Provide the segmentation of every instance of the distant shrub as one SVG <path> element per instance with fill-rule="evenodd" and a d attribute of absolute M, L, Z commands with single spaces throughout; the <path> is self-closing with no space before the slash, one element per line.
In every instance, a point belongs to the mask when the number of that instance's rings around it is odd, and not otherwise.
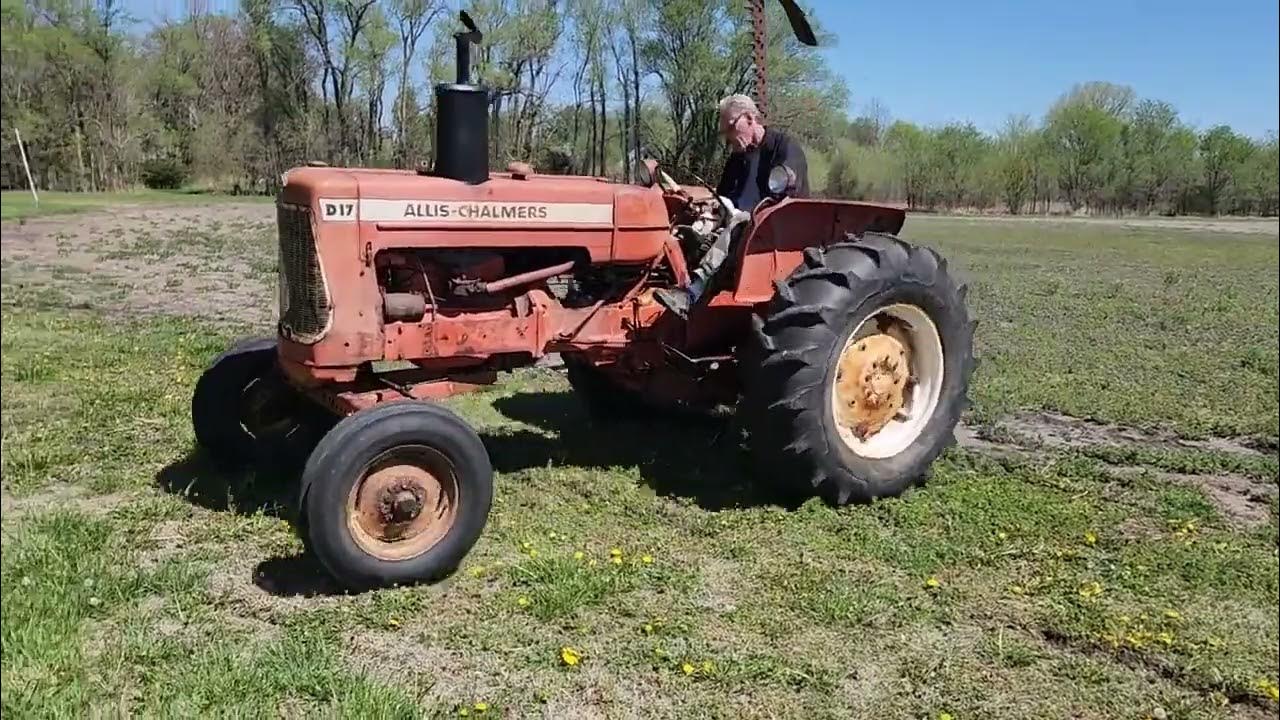
<path fill-rule="evenodd" d="M 145 186 L 151 189 L 178 189 L 186 182 L 188 174 L 187 168 L 177 158 L 157 158 L 145 161 L 142 166 L 142 179 Z"/>

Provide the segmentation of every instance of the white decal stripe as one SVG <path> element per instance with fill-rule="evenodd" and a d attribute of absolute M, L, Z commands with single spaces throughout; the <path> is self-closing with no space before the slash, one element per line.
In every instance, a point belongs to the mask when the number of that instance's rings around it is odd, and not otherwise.
<path fill-rule="evenodd" d="M 364 199 L 357 201 L 349 199 L 319 199 L 321 220 L 333 222 L 349 222 L 357 219 L 368 222 L 405 222 L 419 224 L 570 224 L 613 225 L 613 205 L 609 203 L 572 203 L 415 200 Z"/>

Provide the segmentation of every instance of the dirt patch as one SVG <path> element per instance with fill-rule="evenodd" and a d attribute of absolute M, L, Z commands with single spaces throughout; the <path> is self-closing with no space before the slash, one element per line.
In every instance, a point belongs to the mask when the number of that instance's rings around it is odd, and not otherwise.
<path fill-rule="evenodd" d="M 419 675 L 425 674 L 443 677 L 454 677 L 468 665 L 467 660 L 459 653 L 442 648 L 431 646 L 411 632 L 392 632 L 369 630 L 361 630 L 348 634 L 344 655 L 344 664 L 356 671 L 387 683 L 412 686 Z M 453 694 L 447 688 L 437 687 L 437 692 L 446 697 Z"/>
<path fill-rule="evenodd" d="M 1254 527 L 1267 523 L 1271 516 L 1271 502 L 1277 495 L 1277 486 L 1256 481 L 1238 475 L 1228 474 L 1210 474 L 1196 475 L 1157 471 L 1142 467 L 1115 467 L 1112 472 L 1121 477 L 1149 476 L 1160 482 L 1167 482 L 1195 488 L 1200 491 L 1229 522 L 1245 527 Z"/>
<path fill-rule="evenodd" d="M 1028 452 L 1027 448 L 1012 444 L 990 440 L 983 436 L 980 428 L 962 423 L 957 425 L 954 431 L 957 446 L 963 449 L 984 453 L 999 457 L 1013 457 L 1024 456 Z"/>
<path fill-rule="evenodd" d="M 995 442 L 1011 442 L 1014 446 L 1068 449 L 1102 446 L 1133 446 L 1158 450 L 1202 450 L 1257 457 L 1266 454 L 1254 447 L 1257 441 L 1251 438 L 1212 438 L 1204 440 L 1190 440 L 1165 430 L 1149 430 L 1082 419 L 1054 412 L 1023 412 L 999 421 L 990 429 L 982 433 L 986 439 Z"/>
<path fill-rule="evenodd" d="M 1074 449 L 1103 446 L 1126 446 L 1162 450 L 1194 449 L 1250 456 L 1262 456 L 1268 454 L 1255 448 L 1251 439 L 1215 438 L 1204 440 L 1187 440 L 1167 431 L 1155 431 L 1090 421 L 1055 413 L 1020 413 L 998 422 L 994 426 L 982 428 L 961 424 L 955 430 L 957 445 L 962 448 L 998 457 L 1026 458 L 1037 448 Z M 1112 473 L 1119 478 L 1149 477 L 1159 482 L 1173 483 L 1198 489 L 1228 521 L 1243 527 L 1254 527 L 1268 522 L 1271 516 L 1271 504 L 1277 493 L 1277 485 L 1231 473 L 1190 474 L 1160 471 L 1138 466 L 1113 466 Z M 1140 537 L 1149 529 L 1135 527 L 1132 534 Z"/>
<path fill-rule="evenodd" d="M 1124 229 L 1159 230 L 1174 230 L 1218 234 L 1247 234 L 1280 236 L 1280 222 L 1273 218 L 1205 218 L 1189 217 L 1171 218 L 1149 217 L 1021 216 L 976 214 L 927 215 L 912 215 L 912 223 L 931 220 L 1024 223 L 1040 225 L 1062 225 L 1119 227 Z"/>
<path fill-rule="evenodd" d="M 742 577 L 742 569 L 734 562 L 716 559 L 711 559 L 702 563 L 700 570 L 702 586 L 694 601 L 696 606 L 719 614 L 730 614 L 738 609 L 734 592 L 738 579 Z"/>
<path fill-rule="evenodd" d="M 97 310 L 116 317 L 171 315 L 198 318 L 216 324 L 269 328 L 274 318 L 273 288 L 275 263 L 274 210 L 272 205 L 228 203 L 204 206 L 126 206 L 115 211 L 48 217 L 4 224 L 0 230 L 0 270 L 8 303 L 20 306 L 39 305 L 45 298 L 56 297 L 58 306 Z"/>
<path fill-rule="evenodd" d="M 85 513 L 92 516 L 102 516 L 138 497 L 138 493 L 122 492 L 96 495 L 79 485 L 56 484 L 28 495 L 16 496 L 10 495 L 7 491 L 0 494 L 0 513 L 7 519 L 11 520 L 25 516 L 61 510 Z"/>

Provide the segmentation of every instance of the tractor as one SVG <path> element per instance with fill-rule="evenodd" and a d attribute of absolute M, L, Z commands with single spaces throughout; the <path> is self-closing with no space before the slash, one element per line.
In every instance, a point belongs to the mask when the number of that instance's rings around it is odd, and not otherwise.
<path fill-rule="evenodd" d="M 898 495 L 919 482 L 948 445 L 968 399 L 974 325 L 966 308 L 965 290 L 936 251 L 899 239 L 906 211 L 887 205 L 788 196 L 794 174 L 786 167 L 769 168 L 769 197 L 741 211 L 705 188 L 680 186 L 656 161 L 646 160 L 634 181 L 539 173 L 519 162 L 497 173 L 489 171 L 487 91 L 470 78 L 470 48 L 483 37 L 464 12 L 457 38 L 457 82 L 437 85 L 434 164 L 414 170 L 343 168 L 312 164 L 288 170 L 277 198 L 279 313 L 276 336 L 242 341 L 218 356 L 198 380 L 191 404 L 196 441 L 217 462 L 239 464 L 300 450 L 299 529 L 308 548 L 337 581 L 352 591 L 437 580 L 453 573 L 484 531 L 494 495 L 494 468 L 480 436 L 440 399 L 487 386 L 503 374 L 559 353 L 569 383 L 596 415 L 623 404 L 697 412 L 730 407 L 764 483 L 838 505 Z M 719 232 L 733 232 L 728 258 L 687 313 L 675 314 L 653 298 L 657 290 L 688 286 L 691 268 Z M 806 20 L 791 0 L 782 0 L 798 39 L 815 44 Z M 764 96 L 763 43 L 757 43 L 757 97 Z M 763 0 L 752 0 L 756 38 L 763 38 Z"/>

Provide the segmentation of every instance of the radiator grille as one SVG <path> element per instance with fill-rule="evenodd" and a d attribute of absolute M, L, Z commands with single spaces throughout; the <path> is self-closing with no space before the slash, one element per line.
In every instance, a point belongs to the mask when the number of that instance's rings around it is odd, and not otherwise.
<path fill-rule="evenodd" d="M 289 339 L 305 343 L 313 343 L 319 340 L 328 329 L 332 310 L 315 243 L 309 208 L 280 203 L 277 208 L 279 247 L 280 331 Z"/>

